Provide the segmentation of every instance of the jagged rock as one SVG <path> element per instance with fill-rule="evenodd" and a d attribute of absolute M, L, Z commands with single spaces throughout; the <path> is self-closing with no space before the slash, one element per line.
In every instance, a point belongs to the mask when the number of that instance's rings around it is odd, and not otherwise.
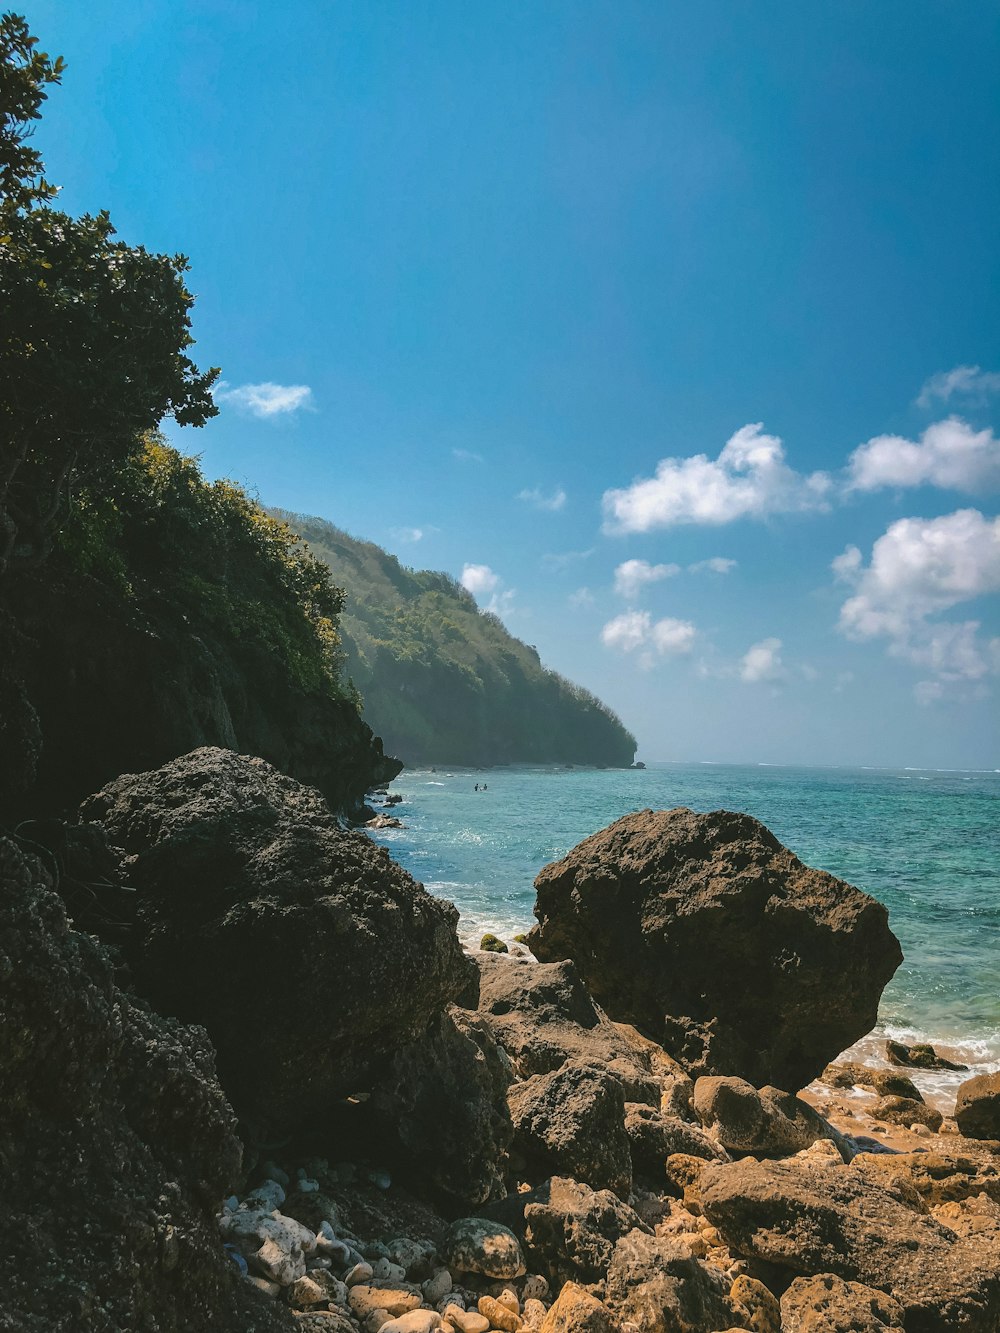
<path fill-rule="evenodd" d="M 694 1074 L 738 1074 L 758 1086 L 767 1084 L 797 1090 L 817 1076 L 831 1059 L 874 1026 L 880 994 L 902 958 L 881 904 L 830 874 L 808 868 L 755 819 L 723 810 L 702 816 L 680 809 L 629 815 L 580 844 L 561 861 L 545 867 L 535 880 L 537 924 L 529 934 L 530 949 L 543 961 L 572 958 L 593 995 L 612 1018 L 631 1022 L 661 1043 Z"/>
<path fill-rule="evenodd" d="M 899 1096 L 887 1096 L 881 1098 L 871 1108 L 870 1113 L 873 1119 L 887 1123 L 908 1126 L 915 1124 L 925 1125 L 933 1132 L 937 1132 L 944 1121 L 941 1113 L 920 1100 Z"/>
<path fill-rule="evenodd" d="M 654 1068 L 652 1052 L 639 1040 L 633 1041 L 612 1022 L 594 1002 L 573 963 L 540 964 L 531 959 L 483 954 L 474 959 L 479 969 L 478 1006 L 511 1059 L 516 1074 L 522 1079 L 556 1070 L 568 1060 L 600 1063 L 620 1078 L 628 1100 L 659 1105 L 663 1092 L 661 1073 L 671 1074 L 669 1065 Z"/>
<path fill-rule="evenodd" d="M 728 1299 L 734 1314 L 744 1328 L 752 1333 L 781 1333 L 781 1314 L 779 1302 L 766 1286 L 757 1279 L 744 1274 L 736 1277 L 731 1286 Z"/>
<path fill-rule="evenodd" d="M 467 967 L 455 931 L 457 914 L 451 904 L 432 897 L 364 834 L 342 830 L 319 793 L 288 778 L 260 759 L 205 747 L 148 774 L 123 775 L 83 804 L 84 818 L 100 821 L 112 842 L 125 850 L 128 878 L 138 891 L 137 924 L 130 959 L 138 987 L 159 1010 L 205 1025 L 218 1051 L 220 1077 L 239 1113 L 256 1125 L 288 1127 L 325 1113 L 336 1098 L 359 1090 L 407 1042 L 421 1035 L 467 979 Z"/>
<path fill-rule="evenodd" d="M 596 1283 L 605 1276 L 617 1240 L 635 1230 L 647 1230 L 634 1210 L 609 1190 L 593 1190 L 585 1184 L 563 1177 L 554 1177 L 523 1197 L 523 1224 L 526 1248 L 531 1262 L 549 1273 L 554 1282 Z"/>
<path fill-rule="evenodd" d="M 617 1242 L 608 1271 L 605 1287 L 605 1300 L 621 1323 L 635 1323 L 640 1333 L 703 1333 L 707 1330 L 729 1329 L 733 1322 L 730 1310 L 723 1296 L 718 1278 L 696 1260 L 682 1243 L 649 1235 L 641 1231 L 633 1231 Z"/>
<path fill-rule="evenodd" d="M 575 1283 L 567 1282 L 547 1314 L 541 1326 L 541 1333 L 618 1333 L 618 1326 L 611 1312 L 601 1301 Z"/>
<path fill-rule="evenodd" d="M 523 1253 L 516 1235 L 508 1228 L 490 1218 L 468 1217 L 455 1220 L 448 1229 L 440 1248 L 442 1257 L 452 1272 L 480 1274 L 494 1279 L 509 1280 L 523 1275 L 526 1271 Z"/>
<path fill-rule="evenodd" d="M 990 1140 L 1000 1140 L 1000 1072 L 972 1078 L 964 1082 L 959 1089 L 956 1103 L 955 1118 L 962 1135 L 967 1138 Z"/>
<path fill-rule="evenodd" d="M 514 1131 L 505 1097 L 514 1076 L 507 1056 L 482 1017 L 451 1006 L 431 1027 L 428 1033 L 397 1052 L 388 1075 L 377 1085 L 370 1105 L 383 1123 L 382 1138 L 397 1136 L 410 1169 L 425 1179 L 432 1187 L 460 1205 L 477 1205 L 504 1194 L 505 1166 Z"/>
<path fill-rule="evenodd" d="M 925 1043 L 918 1043 L 911 1046 L 888 1039 L 885 1044 L 886 1056 L 893 1065 L 930 1070 L 964 1071 L 968 1066 L 952 1062 L 938 1055 L 933 1046 Z"/>
<path fill-rule="evenodd" d="M 898 1302 L 883 1292 L 855 1282 L 848 1282 L 832 1274 L 822 1274 L 809 1278 L 796 1278 L 781 1297 L 782 1333 L 880 1333 L 883 1329 L 903 1329 L 903 1311 Z"/>
<path fill-rule="evenodd" d="M 899 1195 L 873 1184 L 854 1168 L 825 1169 L 746 1159 L 733 1164 L 707 1164 L 700 1178 L 700 1199 L 704 1214 L 734 1252 L 799 1275 L 829 1273 L 888 1292 L 901 1304 L 908 1333 L 942 1333 L 946 1329 L 969 1333 L 994 1333 L 1000 1321 L 1000 1246 L 961 1237 L 903 1201 Z"/>
<path fill-rule="evenodd" d="M 918 1101 L 923 1101 L 922 1095 L 910 1078 L 896 1069 L 877 1069 L 857 1062 L 832 1063 L 824 1070 L 820 1077 L 823 1082 L 833 1087 L 850 1087 L 859 1086 L 870 1087 L 880 1096 L 887 1097 L 892 1096 L 903 1097 Z"/>
<path fill-rule="evenodd" d="M 631 1185 L 632 1168 L 629 1143 L 624 1124 L 624 1094 L 620 1080 L 607 1070 L 593 1065 L 570 1063 L 551 1073 L 535 1075 L 512 1086 L 507 1097 L 514 1126 L 514 1150 L 523 1161 L 529 1179 L 538 1179 L 562 1173 L 599 1189 L 608 1188 L 626 1198 Z"/>
<path fill-rule="evenodd" d="M 740 1078 L 702 1077 L 695 1082 L 694 1107 L 704 1127 L 729 1152 L 750 1153 L 770 1157 L 783 1157 L 801 1151 L 820 1139 L 829 1139 L 837 1145 L 845 1159 L 852 1155 L 845 1138 L 804 1101 L 773 1087 L 756 1088 Z"/>
<path fill-rule="evenodd" d="M 964 1151 L 949 1152 L 936 1145 L 934 1151 L 908 1154 L 859 1154 L 852 1163 L 852 1168 L 884 1187 L 903 1191 L 923 1209 L 984 1194 L 1000 1203 L 1000 1152 L 989 1145 L 963 1145 Z"/>
<path fill-rule="evenodd" d="M 214 1211 L 239 1174 L 241 1153 L 233 1116 L 215 1078 L 212 1052 L 203 1032 L 157 1016 L 114 986 L 112 964 L 95 938 L 73 931 L 43 865 L 0 837 L 0 1160 L 3 1164 L 3 1207 L 0 1211 L 0 1326 L 23 1333 L 47 1333 L 58 1328 L 100 1333 L 143 1327 L 174 1333 L 209 1325 L 226 1333 L 272 1333 L 293 1327 L 290 1314 L 271 1305 L 246 1281 L 221 1247 Z"/>
<path fill-rule="evenodd" d="M 634 1170 L 650 1176 L 657 1181 L 663 1178 L 667 1156 L 681 1153 L 711 1160 L 728 1160 L 728 1154 L 723 1147 L 695 1125 L 642 1104 L 627 1103 L 625 1110 L 625 1129 L 628 1137 Z"/>

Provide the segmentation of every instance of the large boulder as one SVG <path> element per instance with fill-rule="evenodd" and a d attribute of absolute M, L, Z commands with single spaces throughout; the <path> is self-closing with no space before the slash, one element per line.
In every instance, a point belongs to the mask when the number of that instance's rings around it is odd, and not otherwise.
<path fill-rule="evenodd" d="M 291 1127 L 325 1113 L 336 1099 L 368 1087 L 398 1050 L 423 1034 L 467 981 L 468 967 L 456 934 L 457 911 L 449 903 L 432 897 L 365 834 L 343 830 L 318 792 L 283 775 L 264 761 L 221 749 L 203 747 L 150 773 L 123 775 L 83 803 L 82 816 L 102 824 L 110 840 L 126 853 L 125 870 L 137 893 L 137 921 L 129 957 L 137 985 L 157 1010 L 206 1026 L 218 1052 L 220 1078 L 238 1112 L 258 1129 Z"/>
<path fill-rule="evenodd" d="M 3 1207 L 0 1211 L 0 1327 L 21 1333 L 67 1330 L 94 1333 L 143 1328 L 166 1333 L 209 1327 L 228 1333 L 274 1333 L 294 1326 L 290 1314 L 265 1302 L 224 1254 L 214 1213 L 239 1176 L 242 1155 L 234 1118 L 215 1077 L 212 1051 L 203 1032 L 160 1017 L 117 988 L 110 959 L 94 938 L 72 930 L 48 869 L 5 837 L 0 845 L 0 1155 L 3 1166 Z"/>
<path fill-rule="evenodd" d="M 713 1139 L 696 1125 L 641 1104 L 625 1104 L 625 1129 L 628 1137 L 634 1172 L 648 1176 L 656 1183 L 662 1183 L 667 1158 L 678 1153 L 708 1160 L 728 1160 L 729 1155 L 717 1140 Z"/>
<path fill-rule="evenodd" d="M 628 815 L 580 844 L 561 861 L 544 867 L 535 880 L 537 923 L 528 936 L 531 949 L 543 962 L 572 958 L 596 1000 L 613 1019 L 631 1022 L 660 1043 L 694 1074 L 737 1074 L 758 1086 L 768 1084 L 796 1091 L 818 1075 L 831 1059 L 874 1026 L 880 994 L 903 958 L 883 907 L 872 898 L 826 872 L 808 868 L 762 824 L 748 816 L 726 811 L 702 814 L 680 809 Z"/>
<path fill-rule="evenodd" d="M 962 1135 L 967 1138 L 986 1140 L 1000 1140 L 1000 1072 L 975 1077 L 964 1082 L 959 1088 L 956 1103 L 955 1118 Z"/>
<path fill-rule="evenodd" d="M 514 1149 L 521 1167 L 529 1180 L 539 1180 L 558 1173 L 583 1181 L 596 1189 L 608 1188 L 626 1199 L 631 1188 L 632 1168 L 629 1141 L 625 1128 L 625 1106 L 623 1088 L 618 1078 L 599 1066 L 571 1063 L 549 1074 L 535 1075 L 511 1087 L 508 1098 L 514 1129 Z"/>
<path fill-rule="evenodd" d="M 902 1307 L 891 1297 L 882 1292 L 858 1283 L 848 1282 L 832 1274 L 823 1274 L 808 1278 L 796 1278 L 781 1297 L 782 1333 L 880 1333 L 886 1329 L 900 1329 L 904 1328 Z"/>
<path fill-rule="evenodd" d="M 529 1261 L 548 1274 L 555 1283 L 567 1282 L 596 1283 L 604 1279 L 617 1241 L 632 1231 L 647 1231 L 637 1213 L 609 1190 L 593 1190 L 585 1184 L 563 1177 L 554 1177 L 523 1198 L 523 1226 Z"/>
<path fill-rule="evenodd" d="M 509 1060 L 482 1017 L 452 1006 L 435 1021 L 426 1035 L 397 1052 L 387 1074 L 375 1088 L 369 1107 L 375 1114 L 379 1152 L 384 1156 L 388 1144 L 397 1139 L 406 1168 L 451 1202 L 461 1205 L 480 1204 L 505 1194 L 505 1174 L 513 1127 L 506 1098 L 513 1076 Z"/>
<path fill-rule="evenodd" d="M 743 1079 L 705 1076 L 696 1081 L 694 1091 L 694 1108 L 706 1130 L 729 1152 L 770 1157 L 785 1157 L 804 1150 L 820 1139 L 832 1140 L 845 1160 L 854 1155 L 846 1139 L 810 1106 L 799 1098 L 772 1087 L 757 1089 Z"/>
<path fill-rule="evenodd" d="M 779 1267 L 790 1276 L 827 1273 L 889 1293 L 902 1305 L 908 1333 L 943 1333 L 947 1329 L 968 1333 L 995 1333 L 1000 1324 L 1000 1245 L 994 1239 L 961 1236 L 906 1201 L 900 1192 L 879 1187 L 854 1168 L 821 1168 L 747 1158 L 734 1164 L 707 1164 L 700 1176 L 701 1209 L 733 1252 Z"/>
<path fill-rule="evenodd" d="M 608 1269 L 605 1287 L 605 1302 L 621 1321 L 635 1325 L 640 1333 L 706 1333 L 710 1330 L 728 1330 L 733 1324 L 732 1313 L 724 1297 L 720 1276 L 694 1258 L 683 1242 L 649 1235 L 641 1231 L 633 1231 L 618 1241 Z"/>

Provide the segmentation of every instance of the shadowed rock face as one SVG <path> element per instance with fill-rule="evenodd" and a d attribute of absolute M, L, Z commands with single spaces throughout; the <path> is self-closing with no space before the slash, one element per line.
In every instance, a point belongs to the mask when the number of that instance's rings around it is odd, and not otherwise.
<path fill-rule="evenodd" d="M 239 1175 L 241 1155 L 234 1118 L 215 1077 L 212 1052 L 203 1032 L 154 1015 L 115 986 L 109 960 L 94 938 L 72 930 L 46 870 L 9 840 L 0 839 L 0 1156 L 3 1167 L 3 1207 L 0 1211 L 0 1327 L 26 1333 L 71 1329 L 97 1333 L 144 1328 L 166 1333 L 209 1327 L 228 1333 L 272 1333 L 295 1326 L 289 1313 L 264 1301 L 239 1275 L 220 1244 L 214 1212 Z"/>
<path fill-rule="evenodd" d="M 257 1128 L 290 1127 L 324 1111 L 336 1098 L 362 1089 L 404 1044 L 422 1035 L 465 983 L 469 969 L 455 933 L 457 911 L 448 903 L 433 898 L 366 835 L 342 830 L 319 793 L 285 776 L 260 759 L 204 747 L 149 773 L 121 776 L 83 804 L 83 817 L 103 824 L 110 841 L 126 851 L 125 872 L 137 891 L 137 921 L 129 957 L 138 987 L 156 1009 L 206 1026 L 218 1053 L 220 1077 L 236 1109 Z"/>
<path fill-rule="evenodd" d="M 678 809 L 629 815 L 578 845 L 561 861 L 545 867 L 537 877 L 536 925 L 528 936 L 532 952 L 545 962 L 571 958 L 597 1001 L 614 1020 L 631 1022 L 659 1042 L 694 1074 L 736 1074 L 759 1086 L 768 1083 L 794 1092 L 819 1074 L 831 1058 L 875 1026 L 879 996 L 903 958 L 884 906 L 833 875 L 807 867 L 757 820 L 725 810 L 703 815 Z"/>

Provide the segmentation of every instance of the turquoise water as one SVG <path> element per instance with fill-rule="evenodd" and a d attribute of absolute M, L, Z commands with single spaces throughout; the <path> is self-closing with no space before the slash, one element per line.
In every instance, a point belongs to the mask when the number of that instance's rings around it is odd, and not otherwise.
<path fill-rule="evenodd" d="M 724 807 L 755 815 L 804 860 L 848 880 L 885 903 L 906 959 L 883 996 L 877 1038 L 889 1034 L 904 1040 L 930 1040 L 960 1053 L 976 1070 L 1000 1064 L 1000 990 L 998 968 L 1000 937 L 1000 773 L 785 768 L 666 763 L 639 770 L 509 768 L 490 770 L 405 770 L 392 787 L 406 798 L 395 810 L 407 827 L 374 835 L 428 890 L 452 900 L 461 911 L 460 933 L 471 944 L 487 929 L 509 940 L 532 925 L 533 879 L 543 864 L 558 858 L 585 837 L 630 811 L 686 805 L 700 812 Z"/>

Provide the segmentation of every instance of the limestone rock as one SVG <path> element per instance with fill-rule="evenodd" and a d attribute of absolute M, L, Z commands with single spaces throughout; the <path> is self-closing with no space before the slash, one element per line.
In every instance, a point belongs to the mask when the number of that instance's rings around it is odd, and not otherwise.
<path fill-rule="evenodd" d="M 554 1071 L 567 1062 L 599 1063 L 620 1078 L 628 1100 L 659 1105 L 663 1091 L 660 1067 L 654 1068 L 654 1061 L 661 1060 L 662 1072 L 672 1075 L 671 1061 L 653 1045 L 630 1035 L 611 1022 L 593 1000 L 573 963 L 540 964 L 530 959 L 480 953 L 474 960 L 479 970 L 478 1009 L 510 1057 L 516 1076 L 521 1079 Z"/>
<path fill-rule="evenodd" d="M 882 1333 L 883 1329 L 903 1329 L 903 1309 L 896 1300 L 883 1292 L 858 1283 L 846 1281 L 832 1274 L 822 1274 L 809 1278 L 797 1278 L 790 1285 L 781 1298 L 782 1333 Z"/>
<path fill-rule="evenodd" d="M 753 1333 L 781 1333 L 781 1312 L 778 1300 L 762 1282 L 746 1275 L 740 1275 L 734 1280 L 729 1293 L 729 1302 L 735 1315 L 740 1321 L 742 1326 Z"/>
<path fill-rule="evenodd" d="M 731 1327 L 732 1319 L 718 1281 L 707 1268 L 696 1260 L 682 1243 L 634 1231 L 618 1241 L 607 1273 L 605 1301 L 622 1324 L 631 1323 L 642 1333 L 698 1333 Z"/>
<path fill-rule="evenodd" d="M 891 1064 L 928 1070 L 964 1071 L 968 1066 L 952 1062 L 938 1055 L 933 1046 L 923 1043 L 918 1043 L 911 1046 L 888 1039 L 885 1044 L 886 1055 Z"/>
<path fill-rule="evenodd" d="M 441 1254 L 451 1272 L 481 1274 L 488 1277 L 505 1280 L 523 1276 L 526 1271 L 523 1253 L 516 1235 L 508 1228 L 493 1220 L 479 1217 L 468 1217 L 456 1220 L 449 1226 L 441 1245 Z"/>
<path fill-rule="evenodd" d="M 450 904 L 432 897 L 366 835 L 343 830 L 318 792 L 292 780 L 261 760 L 208 747 L 176 759 L 155 772 L 122 776 L 84 803 L 85 817 L 103 823 L 111 841 L 126 850 L 129 881 L 138 891 L 138 919 L 130 961 L 138 987 L 158 1009 L 206 1026 L 218 1052 L 220 1076 L 238 1112 L 257 1126 L 297 1124 L 328 1111 L 333 1099 L 355 1091 L 398 1050 L 422 1032 L 467 979 L 467 967 L 455 930 L 457 914 Z"/>
<path fill-rule="evenodd" d="M 240 1175 L 241 1153 L 235 1121 L 215 1077 L 213 1054 L 203 1031 L 154 1014 L 116 985 L 112 963 L 94 937 L 72 930 L 48 870 L 9 839 L 0 836 L 0 1160 L 3 1164 L 3 1207 L 0 1211 L 0 1326 L 21 1333 L 45 1333 L 62 1328 L 97 1333 L 143 1327 L 173 1333 L 209 1326 L 221 1333 L 273 1333 L 293 1327 L 292 1316 L 247 1282 L 221 1245 L 214 1211 Z"/>
<path fill-rule="evenodd" d="M 941 1113 L 920 1100 L 899 1096 L 886 1096 L 877 1101 L 871 1108 L 870 1114 L 873 1118 L 887 1123 L 908 1126 L 918 1124 L 927 1126 L 932 1132 L 937 1132 L 941 1127 L 944 1118 Z"/>
<path fill-rule="evenodd" d="M 967 1138 L 990 1140 L 1000 1140 L 1000 1072 L 972 1078 L 964 1082 L 959 1089 L 956 1103 L 955 1118 L 962 1135 Z"/>
<path fill-rule="evenodd" d="M 572 958 L 596 1000 L 613 1019 L 631 1022 L 660 1042 L 694 1074 L 738 1074 L 758 1086 L 768 1084 L 796 1091 L 819 1074 L 831 1058 L 874 1027 L 880 993 L 902 959 L 899 945 L 889 929 L 886 910 L 873 899 L 825 872 L 808 868 L 754 818 L 722 810 L 704 816 L 680 809 L 629 815 L 580 844 L 561 861 L 543 868 L 536 880 L 536 925 L 529 934 L 530 949 L 544 962 Z"/>
<path fill-rule="evenodd" d="M 852 1155 L 844 1138 L 808 1104 L 796 1097 L 772 1087 L 757 1089 L 743 1079 L 731 1077 L 702 1077 L 695 1082 L 694 1108 L 706 1130 L 728 1151 L 774 1157 L 787 1156 L 807 1148 L 821 1138 L 835 1142 L 845 1158 Z"/>
<path fill-rule="evenodd" d="M 625 1128 L 629 1143 L 634 1170 L 645 1174 L 658 1182 L 663 1177 L 666 1159 L 672 1155 L 681 1153 L 710 1160 L 728 1160 L 728 1154 L 724 1148 L 696 1125 L 641 1104 L 628 1103 L 625 1109 Z"/>
<path fill-rule="evenodd" d="M 529 1180 L 560 1173 L 585 1182 L 596 1189 L 609 1188 L 626 1198 L 629 1192 L 632 1172 L 629 1142 L 624 1123 L 624 1091 L 617 1076 L 598 1066 L 572 1063 L 548 1074 L 534 1075 L 509 1089 L 508 1101 L 514 1126 L 516 1151 L 525 1162 Z"/>
<path fill-rule="evenodd" d="M 601 1301 L 575 1283 L 567 1282 L 541 1324 L 541 1333 L 618 1333 L 618 1326 L 609 1309 Z"/>
<path fill-rule="evenodd" d="M 871 1088 L 881 1097 L 895 1096 L 909 1098 L 916 1101 L 923 1101 L 922 1095 L 910 1078 L 898 1069 L 879 1069 L 854 1062 L 833 1063 L 824 1070 L 820 1077 L 823 1082 L 835 1087 L 847 1087 L 862 1086 Z"/>
<path fill-rule="evenodd" d="M 490 1327 L 504 1333 L 517 1333 L 521 1326 L 520 1314 L 510 1309 L 507 1304 L 491 1296 L 487 1295 L 480 1298 L 478 1302 L 478 1310 L 481 1315 L 489 1320 Z"/>
<path fill-rule="evenodd" d="M 529 1196 L 524 1208 L 525 1242 L 532 1261 L 548 1272 L 556 1283 L 567 1282 L 594 1283 L 603 1279 L 618 1240 L 633 1231 L 646 1231 L 636 1212 L 609 1190 L 594 1191 L 584 1183 L 562 1177 L 554 1177 Z"/>
<path fill-rule="evenodd" d="M 734 1252 L 803 1276 L 826 1272 L 891 1293 L 903 1308 L 906 1328 L 912 1333 L 961 1329 L 965 1333 L 990 1333 L 1000 1321 L 1000 1247 L 960 1237 L 929 1216 L 912 1208 L 897 1194 L 873 1184 L 854 1168 L 803 1168 L 789 1163 L 756 1161 L 749 1158 L 733 1164 L 707 1164 L 700 1178 L 701 1209 Z"/>
<path fill-rule="evenodd" d="M 416 1309 L 422 1304 L 422 1295 L 418 1287 L 389 1279 L 373 1279 L 367 1284 L 356 1284 L 350 1287 L 348 1293 L 348 1303 L 351 1310 L 359 1320 L 363 1320 L 376 1311 L 384 1311 L 391 1317 L 398 1317 Z"/>

